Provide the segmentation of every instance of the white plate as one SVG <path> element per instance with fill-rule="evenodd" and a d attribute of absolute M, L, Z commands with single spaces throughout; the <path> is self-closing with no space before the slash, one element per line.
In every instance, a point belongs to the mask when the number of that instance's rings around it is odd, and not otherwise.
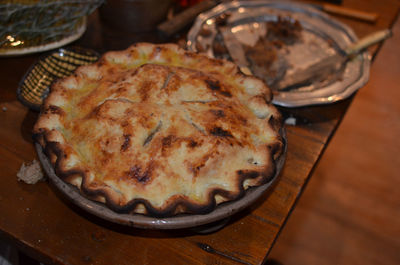
<path fill-rule="evenodd" d="M 41 45 L 35 46 L 29 46 L 22 48 L 15 47 L 15 48 L 0 49 L 0 56 L 16 56 L 21 55 L 41 52 L 46 51 L 60 47 L 70 43 L 78 39 L 83 35 L 86 30 L 87 23 L 85 17 L 81 25 L 71 34 L 59 40 Z"/>

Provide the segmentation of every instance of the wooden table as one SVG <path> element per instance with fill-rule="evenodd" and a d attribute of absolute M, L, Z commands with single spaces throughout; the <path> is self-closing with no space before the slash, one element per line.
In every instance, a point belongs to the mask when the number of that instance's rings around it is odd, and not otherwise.
<path fill-rule="evenodd" d="M 19 81 L 30 65 L 36 60 L 39 54 L 17 57 L 0 59 L 0 222 L 0 235 L 28 255 L 47 264 L 228 264 L 261 264 L 265 262 L 272 246 L 306 184 L 313 170 L 351 102 L 352 98 L 330 105 L 289 109 L 281 108 L 285 117 L 295 117 L 298 123 L 294 126 L 287 126 L 288 149 L 286 163 L 278 181 L 272 190 L 260 199 L 256 204 L 231 218 L 226 226 L 216 232 L 208 234 L 199 234 L 192 230 L 157 231 L 136 229 L 113 224 L 90 215 L 68 202 L 59 192 L 45 181 L 34 185 L 30 185 L 17 181 L 16 174 L 23 162 L 30 162 L 37 157 L 31 139 L 31 130 L 38 114 L 29 110 L 17 101 L 15 92 Z M 135 41 L 147 41 L 160 42 L 153 34 L 124 34 L 107 28 L 99 23 L 97 14 L 95 14 L 90 17 L 88 30 L 76 44 L 95 49 L 101 52 L 112 49 L 123 49 Z M 399 11 L 400 3 L 396 0 L 375 0 L 367 1 L 345 0 L 342 5 L 362 10 L 377 12 L 380 16 L 377 23 L 373 24 L 337 17 L 354 29 L 359 38 L 378 29 L 390 28 Z M 379 55 L 379 49 L 375 47 L 370 50 L 374 56 Z"/>

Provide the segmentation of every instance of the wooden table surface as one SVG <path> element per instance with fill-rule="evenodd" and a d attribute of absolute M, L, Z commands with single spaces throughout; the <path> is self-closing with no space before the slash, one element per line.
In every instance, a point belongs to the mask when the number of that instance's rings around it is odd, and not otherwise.
<path fill-rule="evenodd" d="M 37 59 L 40 54 L 0 59 L 0 232 L 1 238 L 14 244 L 25 253 L 47 264 L 222 264 L 263 264 L 272 246 L 306 184 L 313 170 L 351 102 L 352 98 L 331 105 L 297 108 L 292 109 L 280 108 L 285 117 L 295 117 L 298 123 L 294 126 L 287 126 L 288 149 L 286 163 L 276 184 L 270 192 L 266 194 L 251 207 L 232 217 L 226 226 L 215 232 L 207 234 L 199 234 L 190 229 L 169 231 L 143 230 L 113 224 L 86 213 L 70 203 L 53 187 L 46 181 L 31 185 L 17 181 L 16 174 L 23 162 L 29 162 L 37 158 L 31 138 L 31 130 L 38 114 L 29 110 L 16 100 L 16 89 L 20 80 L 30 65 Z M 100 52 L 125 48 L 134 41 L 146 41 L 161 42 L 152 34 L 124 34 L 107 28 L 98 21 L 98 16 L 95 14 L 90 17 L 88 29 L 85 34 L 76 44 L 95 49 Z M 390 28 L 399 10 L 400 4 L 399 0 L 372 0 L 368 1 L 344 0 L 342 5 L 365 11 L 377 12 L 380 16 L 375 25 L 341 17 L 334 17 L 350 26 L 360 37 L 379 29 Z M 374 46 L 371 50 L 372 55 L 379 56 L 379 48 Z"/>

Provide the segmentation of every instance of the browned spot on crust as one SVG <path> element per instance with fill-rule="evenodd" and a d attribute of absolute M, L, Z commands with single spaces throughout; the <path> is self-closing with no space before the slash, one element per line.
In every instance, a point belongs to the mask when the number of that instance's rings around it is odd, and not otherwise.
<path fill-rule="evenodd" d="M 203 81 L 205 81 L 208 87 L 208 88 L 221 94 L 224 96 L 228 97 L 232 97 L 232 94 L 228 91 L 222 87 L 221 83 L 217 80 L 215 80 L 207 78 Z"/>
<path fill-rule="evenodd" d="M 258 177 L 260 175 L 259 172 L 255 171 L 248 171 L 238 170 L 237 173 L 240 178 L 244 180 L 244 179 L 248 179 L 248 178 L 252 179 Z"/>
<path fill-rule="evenodd" d="M 198 56 L 198 54 L 189 52 L 186 52 L 184 53 L 185 57 L 194 58 Z"/>
<path fill-rule="evenodd" d="M 125 151 L 130 147 L 131 143 L 131 138 L 130 140 L 131 135 L 129 134 L 124 134 L 123 137 L 124 137 L 124 141 L 121 147 L 121 150 L 122 152 Z"/>
<path fill-rule="evenodd" d="M 125 120 L 121 122 L 121 127 L 128 127 L 130 125 L 128 121 L 126 120 Z"/>
<path fill-rule="evenodd" d="M 140 68 L 135 69 L 131 74 L 131 77 L 135 76 L 136 74 L 137 76 L 138 70 Z M 142 65 L 141 67 L 143 67 Z"/>
<path fill-rule="evenodd" d="M 131 167 L 127 173 L 127 176 L 134 179 L 140 183 L 146 183 L 150 180 L 151 176 L 151 167 L 145 168 L 147 169 L 143 171 L 141 167 L 137 165 L 135 165 Z"/>
<path fill-rule="evenodd" d="M 140 96 L 142 101 L 146 101 L 149 97 L 149 93 L 150 89 L 154 86 L 153 82 L 149 81 L 145 81 L 147 82 L 143 82 L 142 86 L 138 89 L 138 92 Z"/>
<path fill-rule="evenodd" d="M 219 81 L 215 80 L 207 79 L 205 81 L 210 89 L 215 91 L 218 90 L 218 91 L 221 90 L 221 86 Z"/>
<path fill-rule="evenodd" d="M 163 149 L 171 146 L 174 140 L 175 140 L 175 136 L 171 135 L 168 136 L 163 138 L 162 141 L 162 145 Z"/>
<path fill-rule="evenodd" d="M 115 72 L 115 69 L 113 68 L 108 68 L 107 71 L 107 75 L 109 76 L 113 76 Z"/>
<path fill-rule="evenodd" d="M 51 105 L 45 110 L 45 114 L 51 113 L 52 114 L 63 115 L 64 113 L 64 112 L 60 107 L 52 105 Z"/>
<path fill-rule="evenodd" d="M 222 118 L 226 116 L 223 110 L 221 110 L 211 109 L 210 111 L 212 114 L 218 118 Z"/>
<path fill-rule="evenodd" d="M 188 143 L 188 147 L 193 148 L 197 146 L 198 144 L 199 143 L 192 139 L 189 139 Z"/>
<path fill-rule="evenodd" d="M 223 66 L 224 64 L 224 62 L 220 60 L 214 59 L 212 58 L 211 60 L 212 64 L 213 64 L 217 66 Z"/>
<path fill-rule="evenodd" d="M 128 90 L 125 84 L 121 84 L 117 89 L 116 92 L 119 94 L 121 94 L 127 91 Z"/>
<path fill-rule="evenodd" d="M 204 167 L 205 164 L 203 163 L 201 164 L 194 165 L 190 164 L 189 167 L 189 171 L 191 171 L 192 172 L 194 177 L 198 176 L 198 174 L 201 168 Z"/>
<path fill-rule="evenodd" d="M 222 137 L 233 137 L 231 133 L 229 131 L 225 130 L 220 127 L 216 126 L 218 127 L 214 127 L 208 132 L 211 134 L 215 136 Z"/>

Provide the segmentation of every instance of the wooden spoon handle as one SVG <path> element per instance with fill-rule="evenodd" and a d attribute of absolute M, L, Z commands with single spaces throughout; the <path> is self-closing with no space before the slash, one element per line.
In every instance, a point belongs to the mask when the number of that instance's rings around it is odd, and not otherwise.
<path fill-rule="evenodd" d="M 329 13 L 334 14 L 340 15 L 365 21 L 375 23 L 378 18 L 379 15 L 375 13 L 366 12 L 354 9 L 344 7 L 330 4 L 323 4 L 322 7 L 323 10 Z"/>

